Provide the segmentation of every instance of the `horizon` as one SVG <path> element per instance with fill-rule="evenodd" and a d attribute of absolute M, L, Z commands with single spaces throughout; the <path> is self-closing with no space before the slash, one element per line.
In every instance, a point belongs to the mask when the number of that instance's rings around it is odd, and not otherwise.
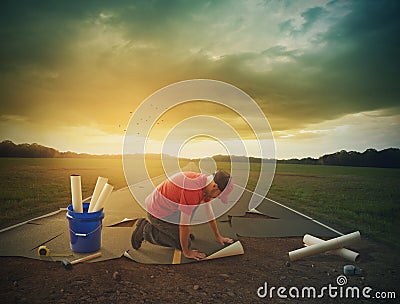
<path fill-rule="evenodd" d="M 91 154 L 123 154 L 125 140 L 132 150 L 154 153 L 178 147 L 178 157 L 199 158 L 228 152 L 227 147 L 243 145 L 248 157 L 263 157 L 260 147 L 266 147 L 276 159 L 313 158 L 343 150 L 350 151 L 380 150 L 400 147 L 400 107 L 399 102 L 400 92 L 397 77 L 400 60 L 396 51 L 400 45 L 400 20 L 396 14 L 400 9 L 400 1 L 271 1 L 183 2 L 179 0 L 170 1 L 134 2 L 119 0 L 108 3 L 86 2 L 71 6 L 67 1 L 32 3 L 25 1 L 5 4 L 2 13 L 0 88 L 2 108 L 0 114 L 0 141 L 9 139 L 16 143 L 33 142 L 62 151 L 70 150 Z M 201 99 L 185 100 L 160 112 L 156 111 L 168 101 L 162 100 L 148 108 L 143 121 L 151 120 L 149 129 L 128 127 L 136 112 L 152 94 L 177 82 L 192 79 L 212 79 L 237 87 L 253 100 L 262 114 L 235 111 L 234 105 L 240 105 L 233 95 L 222 92 L 215 101 Z M 258 134 L 254 130 L 262 124 L 271 130 L 270 134 Z M 215 135 L 220 123 L 227 127 L 226 133 Z M 199 117 L 214 118 L 206 124 L 200 122 Z"/>
<path fill-rule="evenodd" d="M 346 150 L 342 150 L 324 154 L 316 157 L 309 156 L 300 158 L 264 158 L 264 160 L 272 160 L 274 159 L 278 161 L 293 160 L 297 159 L 300 160 L 309 158 L 318 160 L 320 158 L 326 155 L 331 155 L 343 151 L 349 152 L 354 152 L 362 154 L 371 149 L 380 152 L 390 149 L 400 149 L 400 148 L 390 147 L 383 149 L 379 150 L 374 148 L 368 148 L 364 151 Z M 32 143 L 16 143 L 8 139 L 0 142 L 1 143 L 7 141 L 9 141 L 16 145 L 24 145 L 22 144 L 31 145 L 39 145 L 50 149 L 54 149 L 61 153 L 85 154 L 92 156 L 96 156 L 101 157 L 101 156 L 110 157 L 122 157 L 124 154 L 94 154 L 83 152 L 78 152 L 69 150 L 61 151 L 53 147 L 48 146 L 44 146 L 36 142 Z M 182 159 L 197 160 L 204 158 L 211 158 L 221 156 L 233 157 L 242 158 L 252 158 L 261 159 L 263 158 L 253 156 L 245 155 L 216 154 L 212 155 L 209 155 L 205 157 L 193 158 L 183 157 L 181 156 Z M 126 154 L 127 155 L 161 155 L 161 153 L 152 153 L 142 153 Z M 170 157 L 179 158 L 178 156 L 166 153 L 162 153 Z"/>

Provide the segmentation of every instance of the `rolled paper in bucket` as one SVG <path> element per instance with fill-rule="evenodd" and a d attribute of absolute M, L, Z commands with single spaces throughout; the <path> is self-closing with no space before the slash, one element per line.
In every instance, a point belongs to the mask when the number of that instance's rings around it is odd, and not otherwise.
<path fill-rule="evenodd" d="M 91 200 L 89 207 L 88 212 L 93 212 L 95 206 L 97 201 L 99 198 L 102 191 L 104 187 L 108 181 L 108 178 L 106 178 L 99 176 L 96 183 L 94 191 L 92 195 Z"/>
<path fill-rule="evenodd" d="M 104 219 L 104 214 L 102 209 L 96 212 L 88 213 L 89 203 L 83 203 L 83 213 L 78 213 L 74 211 L 72 205 L 69 205 L 67 210 L 66 217 L 69 221 L 70 237 L 70 246 L 73 251 L 79 253 L 86 253 L 98 251 L 101 247 L 102 223 L 103 217 Z"/>
<path fill-rule="evenodd" d="M 82 201 L 81 179 L 81 175 L 72 175 L 70 176 L 71 186 L 71 194 L 73 211 L 77 213 L 81 213 L 83 212 Z"/>
<path fill-rule="evenodd" d="M 113 186 L 110 185 L 106 183 L 103 188 L 99 197 L 92 211 L 92 212 L 96 212 L 104 208 L 104 206 L 108 200 L 109 196 L 110 196 L 113 189 Z"/>

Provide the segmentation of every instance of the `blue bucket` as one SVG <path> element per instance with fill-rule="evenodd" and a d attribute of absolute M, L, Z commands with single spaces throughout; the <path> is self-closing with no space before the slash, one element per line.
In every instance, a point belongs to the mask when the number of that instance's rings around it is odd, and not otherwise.
<path fill-rule="evenodd" d="M 101 238 L 102 220 L 104 217 L 103 208 L 100 211 L 88 213 L 89 203 L 83 203 L 83 213 L 78 213 L 73 211 L 72 205 L 68 205 L 68 210 L 65 217 L 69 220 L 70 238 L 70 246 L 73 251 L 79 253 L 85 253 L 94 252 L 99 250 L 101 246 Z"/>

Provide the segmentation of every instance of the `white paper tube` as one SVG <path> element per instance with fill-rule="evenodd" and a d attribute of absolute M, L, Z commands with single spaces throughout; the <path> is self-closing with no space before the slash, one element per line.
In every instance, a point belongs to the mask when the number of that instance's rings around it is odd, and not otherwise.
<path fill-rule="evenodd" d="M 92 212 L 101 193 L 105 185 L 108 181 L 108 178 L 101 177 L 99 176 L 96 183 L 93 194 L 92 195 L 90 203 L 88 210 L 88 212 Z"/>
<path fill-rule="evenodd" d="M 344 248 L 340 248 L 342 249 L 338 249 L 330 251 L 330 253 L 337 255 L 346 259 L 353 262 L 357 262 L 360 258 L 360 254 L 351 250 Z M 307 234 L 303 237 L 303 242 L 308 246 L 313 246 L 311 245 L 319 244 L 325 242 L 325 241 L 314 236 Z"/>
<path fill-rule="evenodd" d="M 355 242 L 360 240 L 360 232 L 359 231 L 349 234 L 345 235 L 326 241 L 322 243 L 316 244 L 308 247 L 302 248 L 289 252 L 289 259 L 292 261 L 306 257 L 333 250 L 342 248 Z"/>
<path fill-rule="evenodd" d="M 81 181 L 81 176 L 79 175 L 72 175 L 70 176 L 71 186 L 71 193 L 73 210 L 74 212 L 81 213 L 83 212 L 82 198 Z"/>
<path fill-rule="evenodd" d="M 106 203 L 114 187 L 106 183 L 103 188 L 97 201 L 95 207 L 94 207 L 92 212 L 96 212 L 102 209 Z"/>
<path fill-rule="evenodd" d="M 229 245 L 230 246 L 225 247 L 218 251 L 204 258 L 204 260 L 207 260 L 219 258 L 232 256 L 237 255 L 244 254 L 244 250 L 242 245 L 240 241 L 236 241 L 236 242 Z"/>

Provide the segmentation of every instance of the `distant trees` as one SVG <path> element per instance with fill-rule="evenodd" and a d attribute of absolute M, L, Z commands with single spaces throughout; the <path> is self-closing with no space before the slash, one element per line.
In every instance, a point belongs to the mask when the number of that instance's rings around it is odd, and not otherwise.
<path fill-rule="evenodd" d="M 279 160 L 276 162 L 280 163 L 295 164 L 305 164 L 316 165 L 320 164 L 318 159 L 313 158 L 309 157 L 301 159 L 294 158 L 296 159 L 283 160 Z"/>
<path fill-rule="evenodd" d="M 390 148 L 379 151 L 372 149 L 368 149 L 364 152 L 348 151 L 343 150 L 332 154 L 327 154 L 322 156 L 317 159 L 311 157 L 300 159 L 277 160 L 278 163 L 299 164 L 326 165 L 353 166 L 400 168 L 400 149 L 396 148 Z M 121 156 L 115 155 L 92 155 L 83 153 L 67 152 L 59 152 L 58 150 L 40 145 L 35 143 L 31 144 L 16 144 L 9 140 L 6 140 L 0 143 L 0 157 L 44 158 L 54 158 L 99 157 L 109 157 L 113 158 Z M 261 163 L 261 158 L 239 156 L 216 155 L 212 157 L 216 162 L 223 161 L 239 161 L 241 162 L 248 161 L 252 163 Z M 272 160 L 262 160 L 265 162 Z"/>
<path fill-rule="evenodd" d="M 30 144 L 25 143 L 21 144 L 16 144 L 9 140 L 6 140 L 0 143 L 0 157 L 9 157 L 32 158 L 72 158 L 95 157 L 99 157 L 101 156 L 83 153 L 67 152 L 61 152 L 53 148 L 43 146 L 36 143 Z M 120 156 L 108 155 L 103 155 L 100 157 L 118 157 Z"/>
<path fill-rule="evenodd" d="M 11 157 L 34 158 L 51 158 L 59 156 L 59 151 L 55 150 L 55 149 L 42 146 L 35 143 L 31 144 L 24 143 L 18 145 L 9 140 L 7 140 L 0 143 L 0 157 Z"/>
<path fill-rule="evenodd" d="M 396 168 L 400 168 L 400 149 L 393 148 L 389 148 L 381 151 L 378 151 L 374 149 L 368 149 L 362 153 L 353 151 L 348 152 L 344 150 L 335 153 L 322 156 L 318 159 L 318 163 L 324 165 L 358 166 L 379 167 Z"/>
<path fill-rule="evenodd" d="M 327 165 L 350 166 L 377 167 L 396 168 L 400 168 L 400 149 L 394 148 L 390 148 L 380 151 L 373 149 L 368 149 L 363 153 L 352 151 L 348 152 L 344 150 L 331 154 L 327 154 L 317 159 L 309 157 L 301 159 L 277 160 L 278 163 L 291 164 Z M 215 155 L 213 157 L 216 162 L 221 161 L 237 161 L 241 162 L 248 161 L 251 163 L 258 163 L 261 161 L 259 158 L 239 156 Z M 271 160 L 263 160 L 265 162 Z"/>
<path fill-rule="evenodd" d="M 368 149 L 362 153 L 354 151 L 350 151 L 348 152 L 344 150 L 332 154 L 328 154 L 324 155 L 317 159 L 311 158 L 310 157 L 301 159 L 278 160 L 279 163 L 300 164 L 327 165 L 350 166 L 375 167 L 396 168 L 400 168 L 400 149 L 394 148 L 390 148 L 379 151 L 375 149 Z"/>

